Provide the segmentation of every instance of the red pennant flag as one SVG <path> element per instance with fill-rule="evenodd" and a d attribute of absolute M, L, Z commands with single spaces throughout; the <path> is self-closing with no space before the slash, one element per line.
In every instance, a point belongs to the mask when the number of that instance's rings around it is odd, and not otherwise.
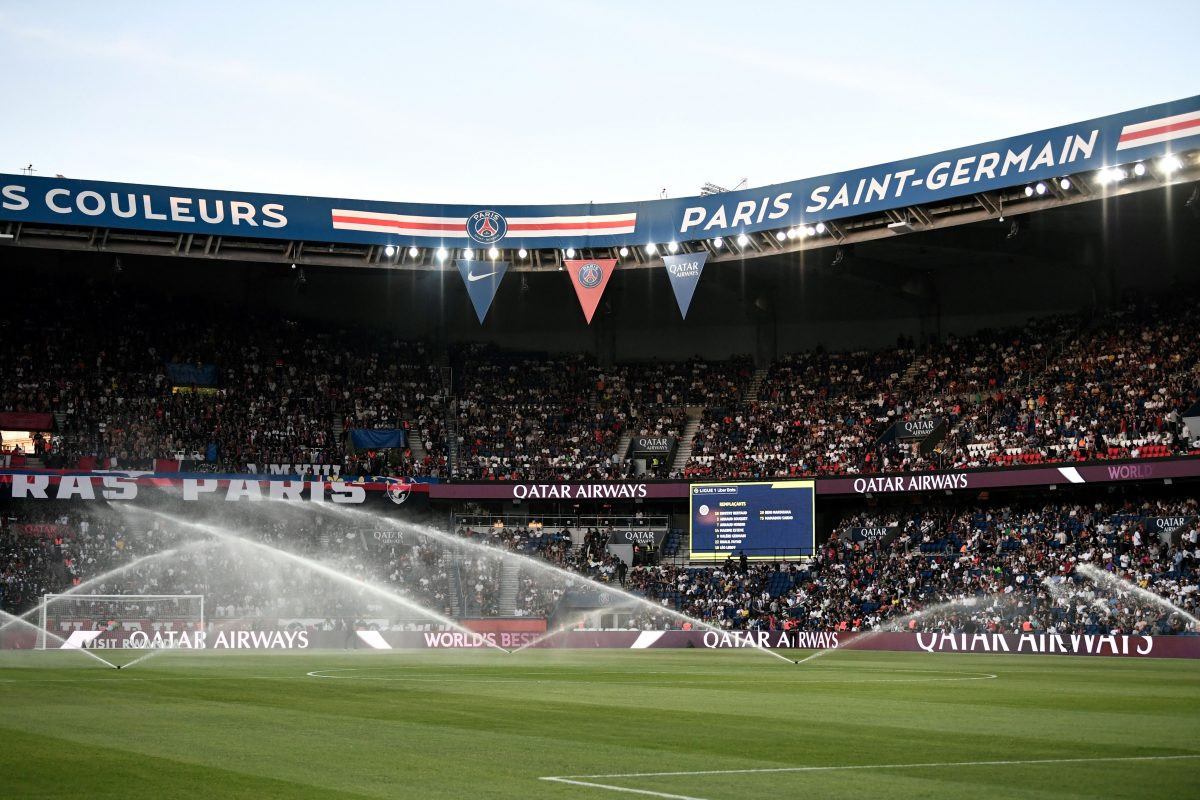
<path fill-rule="evenodd" d="M 616 259 L 588 259 L 586 260 L 565 260 L 565 267 L 569 274 L 588 324 L 591 323 L 594 313 L 617 262 Z"/>

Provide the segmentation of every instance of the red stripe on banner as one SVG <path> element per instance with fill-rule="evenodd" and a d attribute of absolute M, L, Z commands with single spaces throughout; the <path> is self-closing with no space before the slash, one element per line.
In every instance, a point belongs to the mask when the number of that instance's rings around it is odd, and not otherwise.
<path fill-rule="evenodd" d="M 627 227 L 635 222 L 635 217 L 623 220 L 592 222 L 529 223 L 523 223 L 509 222 L 508 231 L 581 230 L 603 229 Z"/>
<path fill-rule="evenodd" d="M 1158 135 L 1171 132 L 1193 128 L 1200 128 L 1200 119 L 1196 119 L 1174 123 L 1130 133 L 1122 134 L 1119 140 L 1121 142 L 1129 141 Z"/>
<path fill-rule="evenodd" d="M 438 223 L 416 222 L 404 222 L 400 221 L 335 215 L 333 219 L 333 223 L 340 223 L 361 224 L 395 228 L 407 230 L 422 230 L 459 231 L 464 230 L 465 223 Z"/>

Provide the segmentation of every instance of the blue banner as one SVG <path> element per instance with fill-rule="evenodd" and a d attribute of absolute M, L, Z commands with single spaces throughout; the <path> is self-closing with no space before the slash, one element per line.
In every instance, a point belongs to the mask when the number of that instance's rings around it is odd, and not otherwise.
<path fill-rule="evenodd" d="M 217 383 L 218 372 L 216 366 L 212 364 L 198 364 L 168 363 L 167 368 L 168 376 L 174 386 L 194 386 L 215 387 Z"/>
<path fill-rule="evenodd" d="M 404 448 L 406 444 L 406 432 L 401 429 L 351 429 L 351 442 L 356 449 L 373 449 Z"/>
<path fill-rule="evenodd" d="M 509 264 L 503 261 L 457 260 L 456 264 L 481 325 L 489 310 L 499 285 L 507 271 Z"/>
<path fill-rule="evenodd" d="M 1180 153 L 1200 145 L 1200 95 L 1037 132 L 835 174 L 714 195 L 620 203 L 552 205 L 453 205 L 287 196 L 0 174 L 0 220 L 187 234 L 420 247 L 586 248 L 688 241 L 792 227 L 956 198 Z"/>
<path fill-rule="evenodd" d="M 703 271 L 708 252 L 700 251 L 693 253 L 670 255 L 663 255 L 663 262 L 682 316 L 686 318 L 696 287 Z"/>

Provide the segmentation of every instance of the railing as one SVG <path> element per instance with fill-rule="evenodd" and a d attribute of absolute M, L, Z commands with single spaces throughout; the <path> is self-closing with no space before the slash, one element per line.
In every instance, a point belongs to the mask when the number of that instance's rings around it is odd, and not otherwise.
<path fill-rule="evenodd" d="M 634 515 L 590 516 L 565 516 L 526 514 L 473 515 L 467 514 L 450 514 L 452 528 L 465 527 L 475 528 L 488 527 L 495 527 L 497 523 L 507 528 L 523 528 L 532 525 L 541 525 L 545 531 L 553 531 L 565 528 L 573 529 L 604 528 L 624 529 L 637 528 L 669 528 L 669 515 L 638 516 Z"/>

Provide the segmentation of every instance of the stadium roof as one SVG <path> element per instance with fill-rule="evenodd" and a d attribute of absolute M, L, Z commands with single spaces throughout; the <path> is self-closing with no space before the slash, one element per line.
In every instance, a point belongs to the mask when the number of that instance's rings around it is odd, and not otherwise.
<path fill-rule="evenodd" d="M 946 228 L 1155 189 L 1200 178 L 1200 95 L 1066 126 L 881 165 L 758 188 L 693 197 L 627 203 L 537 206 L 439 205 L 253 194 L 0 174 L 0 245 L 86 251 L 379 268 L 438 269 L 450 258 L 504 258 L 518 271 L 557 268 L 565 257 L 618 258 L 623 268 L 660 265 L 662 253 L 705 251 L 712 262 L 774 256 Z"/>

